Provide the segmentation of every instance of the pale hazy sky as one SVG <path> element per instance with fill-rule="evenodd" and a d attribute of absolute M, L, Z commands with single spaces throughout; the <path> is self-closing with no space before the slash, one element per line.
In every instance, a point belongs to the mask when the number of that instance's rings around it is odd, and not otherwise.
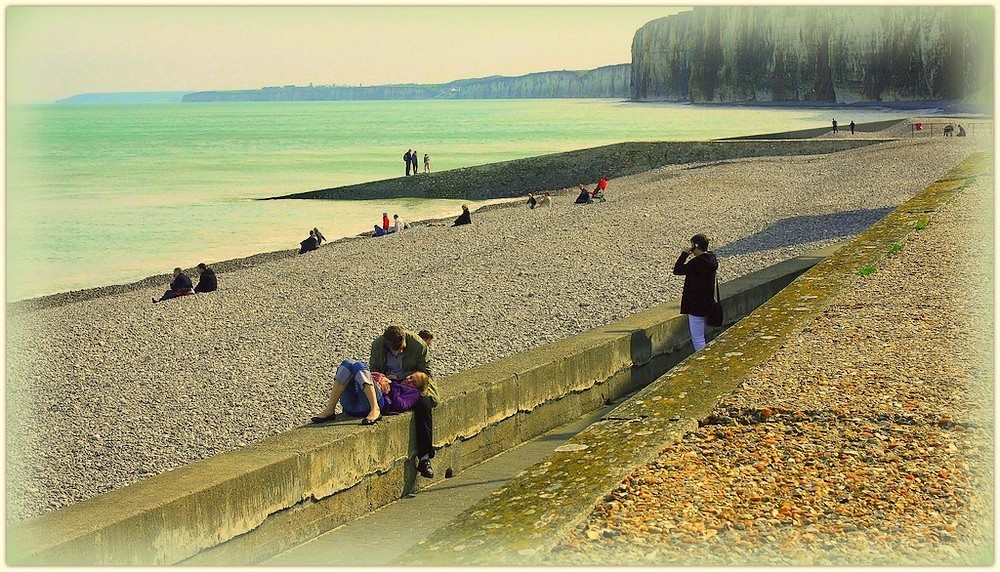
<path fill-rule="evenodd" d="M 389 83 L 441 83 L 457 79 L 566 69 L 581 70 L 631 61 L 631 42 L 635 31 L 648 21 L 689 9 L 683 5 L 636 4 L 481 6 L 451 4 L 423 5 L 411 3 L 392 6 L 305 5 L 296 7 L 254 6 L 144 6 L 137 4 L 94 7 L 10 5 L 6 10 L 7 102 L 52 101 L 82 93 L 133 91 L 179 91 L 251 89 L 274 85 L 373 85 Z"/>

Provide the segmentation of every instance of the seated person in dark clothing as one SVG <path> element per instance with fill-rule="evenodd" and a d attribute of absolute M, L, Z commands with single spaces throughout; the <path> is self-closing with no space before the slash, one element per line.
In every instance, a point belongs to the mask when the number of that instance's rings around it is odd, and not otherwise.
<path fill-rule="evenodd" d="M 205 293 L 215 291 L 217 288 L 217 278 L 213 269 L 209 267 L 204 263 L 199 263 L 197 269 L 200 275 L 199 282 L 193 290 L 197 293 Z"/>
<path fill-rule="evenodd" d="M 300 243 L 301 247 L 299 253 L 300 254 L 317 249 L 319 244 L 314 231 L 311 230 L 309 237 Z"/>
<path fill-rule="evenodd" d="M 590 192 L 583 186 L 585 185 L 580 184 L 579 187 L 581 190 L 580 194 L 575 201 L 576 204 L 588 204 L 592 203 L 592 198 Z"/>
<path fill-rule="evenodd" d="M 174 279 L 170 285 L 170 289 L 165 292 L 159 300 L 152 298 L 153 303 L 193 293 L 192 282 L 190 278 L 182 272 L 181 268 L 177 267 L 173 272 Z"/>
<path fill-rule="evenodd" d="M 384 227 L 378 225 L 374 225 L 374 232 L 373 236 L 376 237 L 383 236 L 387 234 L 389 234 L 389 232 L 383 228 Z"/>
<path fill-rule="evenodd" d="M 462 225 L 471 224 L 471 215 L 469 209 L 467 205 L 462 205 L 462 214 L 454 221 L 453 226 L 458 226 Z"/>
<path fill-rule="evenodd" d="M 959 137 L 965 137 L 967 133 L 963 126 L 959 123 L 958 128 L 959 131 L 957 135 Z"/>

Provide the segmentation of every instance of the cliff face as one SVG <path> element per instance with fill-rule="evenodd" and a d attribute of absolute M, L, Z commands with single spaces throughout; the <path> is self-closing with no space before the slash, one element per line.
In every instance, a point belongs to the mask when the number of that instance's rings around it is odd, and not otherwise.
<path fill-rule="evenodd" d="M 361 87 L 333 86 L 301 87 L 295 86 L 271 87 L 258 90 L 201 92 L 189 94 L 182 99 L 186 102 L 249 101 L 278 101 L 420 99 L 496 99 L 519 98 L 629 98 L 631 65 L 620 64 L 587 71 L 558 71 L 534 73 L 516 77 L 495 76 L 484 78 L 458 80 L 445 84 L 421 85 L 416 84 Z"/>
<path fill-rule="evenodd" d="M 636 32 L 632 47 L 632 98 L 639 100 L 710 102 L 814 102 L 839 103 L 974 99 L 992 101 L 993 40 L 992 7 L 853 7 L 698 7 L 688 12 L 650 22 Z"/>

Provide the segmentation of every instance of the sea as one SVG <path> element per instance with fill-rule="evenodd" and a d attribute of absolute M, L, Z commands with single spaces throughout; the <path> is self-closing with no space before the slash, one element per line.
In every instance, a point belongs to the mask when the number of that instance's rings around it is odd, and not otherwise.
<path fill-rule="evenodd" d="M 465 100 L 7 105 L 6 116 L 6 298 L 8 302 L 62 292 L 131 282 L 182 267 L 295 248 L 315 226 L 330 240 L 371 230 L 385 211 L 410 221 L 457 216 L 464 201 L 473 209 L 487 203 L 455 200 L 408 199 L 371 201 L 257 200 L 261 198 L 404 176 L 403 154 L 410 148 L 430 158 L 432 172 L 628 141 L 693 141 L 828 126 L 834 117 L 843 126 L 934 112 L 872 108 L 785 108 L 642 103 L 613 99 L 521 99 L 517 100 Z"/>

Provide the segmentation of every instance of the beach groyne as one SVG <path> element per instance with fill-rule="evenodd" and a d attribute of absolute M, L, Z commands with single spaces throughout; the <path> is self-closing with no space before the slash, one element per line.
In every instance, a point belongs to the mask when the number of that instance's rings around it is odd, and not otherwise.
<path fill-rule="evenodd" d="M 601 177 L 610 179 L 644 172 L 668 165 L 722 161 L 753 157 L 804 155 L 833 153 L 879 143 L 882 139 L 867 138 L 805 141 L 768 140 L 743 141 L 739 140 L 686 142 L 628 142 L 437 172 L 278 196 L 261 200 L 300 199 L 362 200 L 409 198 L 484 200 L 519 197 L 531 193 L 559 191 L 581 184 L 592 184 Z"/>
<path fill-rule="evenodd" d="M 406 413 L 369 428 L 347 420 L 324 426 L 306 426 L 271 437 L 250 447 L 206 459 L 68 507 L 8 527 L 8 563 L 20 565 L 49 565 L 252 564 L 398 499 L 421 487 L 412 462 L 412 414 Z M 441 403 L 435 413 L 435 463 L 440 471 L 460 471 L 648 384 L 691 352 L 686 316 L 679 314 L 679 302 L 673 301 L 578 335 L 449 376 L 440 383 Z M 789 260 L 724 284 L 722 292 L 728 325 L 737 321 L 832 252 L 835 248 Z"/>

